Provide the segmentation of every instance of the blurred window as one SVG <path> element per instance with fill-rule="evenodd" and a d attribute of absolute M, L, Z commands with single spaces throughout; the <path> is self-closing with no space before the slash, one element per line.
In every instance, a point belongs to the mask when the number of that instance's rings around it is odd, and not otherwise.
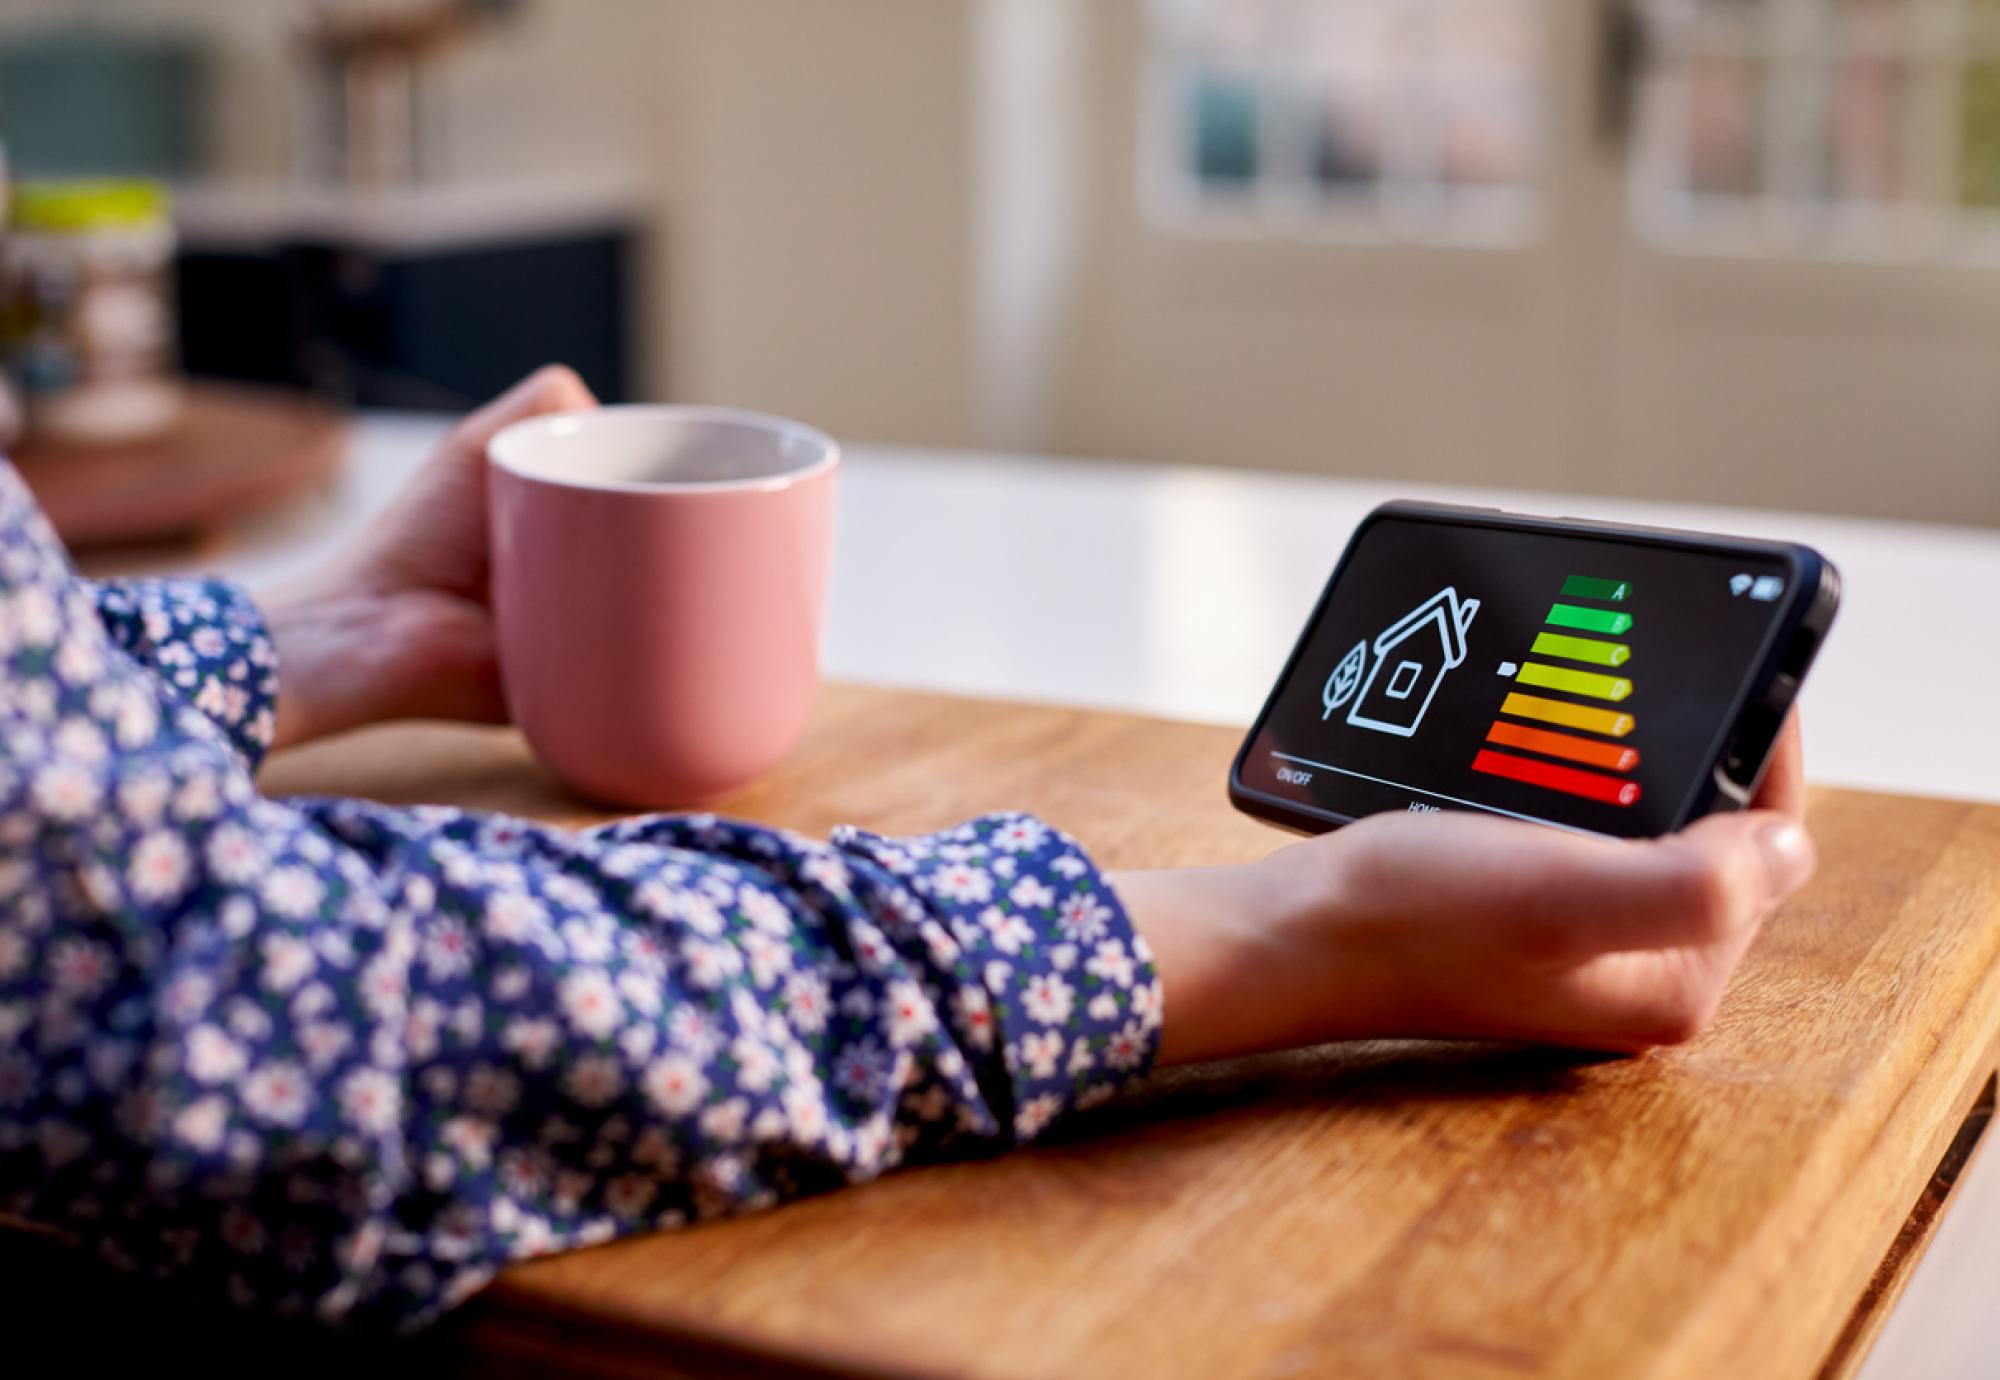
<path fill-rule="evenodd" d="M 1160 218 L 1185 229 L 1352 229 L 1401 238 L 1518 242 L 1534 228 L 1541 142 L 1537 0 L 1152 0 L 1149 10 L 1152 58 L 1146 126 L 1149 203 Z"/>
<path fill-rule="evenodd" d="M 1641 0 L 1652 56 L 1642 88 L 1631 190 L 1638 228 L 1658 246 L 1690 250 L 1756 248 L 1919 258 L 1972 243 L 2000 243 L 2000 0 Z"/>

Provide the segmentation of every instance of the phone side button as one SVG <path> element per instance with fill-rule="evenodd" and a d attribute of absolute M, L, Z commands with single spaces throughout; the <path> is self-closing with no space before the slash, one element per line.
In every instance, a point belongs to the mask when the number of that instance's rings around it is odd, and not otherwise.
<path fill-rule="evenodd" d="M 1783 722 L 1783 708 L 1765 702 L 1752 705 L 1746 710 L 1724 755 L 1722 770 L 1728 779 L 1745 789 L 1753 786 Z"/>

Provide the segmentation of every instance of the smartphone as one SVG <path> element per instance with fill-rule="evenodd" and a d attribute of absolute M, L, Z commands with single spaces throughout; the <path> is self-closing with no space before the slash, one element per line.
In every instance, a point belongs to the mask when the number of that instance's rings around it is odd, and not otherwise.
<path fill-rule="evenodd" d="M 1759 784 L 1773 741 L 1833 621 L 1839 598 L 1839 574 L 1828 560 L 1807 546 L 1410 502 L 1392 502 L 1374 510 L 1354 533 L 1231 770 L 1230 795 L 1237 808 L 1284 827 L 1313 834 L 1383 811 L 1472 810 L 1601 835 L 1647 838 L 1673 832 L 1707 813 L 1744 807 Z"/>

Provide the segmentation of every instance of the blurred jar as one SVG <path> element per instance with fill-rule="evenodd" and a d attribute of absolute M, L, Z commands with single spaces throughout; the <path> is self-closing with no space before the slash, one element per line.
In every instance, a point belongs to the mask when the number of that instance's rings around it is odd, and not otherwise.
<path fill-rule="evenodd" d="M 21 181 L 13 189 L 11 225 L 4 252 L 5 312 L 0 332 L 10 373 L 21 395 L 31 436 L 74 444 L 112 444 L 150 438 L 170 428 L 180 414 L 181 390 L 173 359 L 174 321 L 172 282 L 174 239 L 166 188 L 147 181 Z"/>

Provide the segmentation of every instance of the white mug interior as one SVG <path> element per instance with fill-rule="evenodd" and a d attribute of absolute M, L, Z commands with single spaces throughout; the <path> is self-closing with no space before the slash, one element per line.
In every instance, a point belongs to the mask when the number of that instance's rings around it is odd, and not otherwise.
<path fill-rule="evenodd" d="M 564 486 L 635 492 L 780 489 L 834 465 L 839 457 L 837 444 L 816 429 L 782 418 L 731 409 L 661 405 L 616 405 L 588 411 L 556 414 L 515 423 L 494 436 L 487 450 L 492 463 L 522 478 Z"/>

